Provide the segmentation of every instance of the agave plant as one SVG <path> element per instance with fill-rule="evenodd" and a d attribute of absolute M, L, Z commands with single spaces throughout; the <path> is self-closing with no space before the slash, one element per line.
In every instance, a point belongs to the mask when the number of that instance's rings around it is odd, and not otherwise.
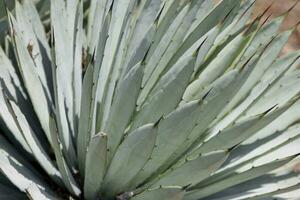
<path fill-rule="evenodd" d="M 270 199 L 274 197 L 291 198 L 292 192 L 300 188 L 298 175 L 291 169 L 299 157 L 300 117 L 300 71 L 296 68 L 300 61 L 300 51 L 294 51 L 284 55 L 279 54 L 295 28 L 279 33 L 278 29 L 289 11 L 274 19 L 265 18 L 265 13 L 250 21 L 254 0 L 223 0 L 216 4 L 209 0 L 67 0 L 51 0 L 51 5 L 41 12 L 33 0 L 16 1 L 13 11 L 7 10 L 10 34 L 0 52 L 0 116 L 1 120 L 0 151 L 0 199 L 16 200 L 25 199 L 40 199 L 130 200 Z M 49 24 L 43 22 L 50 9 Z"/>

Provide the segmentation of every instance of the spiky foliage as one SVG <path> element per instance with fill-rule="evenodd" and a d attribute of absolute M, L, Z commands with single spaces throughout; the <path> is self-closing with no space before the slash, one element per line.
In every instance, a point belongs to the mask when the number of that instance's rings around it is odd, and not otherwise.
<path fill-rule="evenodd" d="M 250 23 L 250 18 L 254 1 L 223 0 L 215 5 L 209 0 L 93 0 L 89 1 L 51 0 L 50 24 L 37 10 L 32 0 L 17 2 L 12 12 L 7 11 L 10 33 L 6 40 L 5 50 L 0 49 L 0 109 L 2 133 L 0 137 L 0 167 L 2 174 L 0 181 L 0 199 L 25 199 L 27 195 L 31 199 L 69 199 L 104 200 L 117 199 L 146 200 L 249 199 L 268 198 L 299 189 L 299 180 L 291 168 L 299 153 L 299 148 L 289 149 L 298 144 L 300 135 L 299 112 L 300 71 L 296 67 L 299 63 L 300 51 L 295 51 L 279 57 L 282 48 L 287 41 L 293 29 L 278 34 L 278 29 L 287 13 L 272 20 L 263 20 L 263 14 Z M 289 193 L 282 196 L 288 198 Z"/>

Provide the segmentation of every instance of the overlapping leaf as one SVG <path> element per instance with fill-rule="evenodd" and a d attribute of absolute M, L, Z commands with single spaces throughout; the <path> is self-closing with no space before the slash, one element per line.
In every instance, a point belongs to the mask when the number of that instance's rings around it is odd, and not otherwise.
<path fill-rule="evenodd" d="M 284 169 L 294 163 L 299 154 L 299 123 L 300 113 L 299 89 L 300 75 L 298 68 L 300 53 L 296 51 L 281 56 L 281 51 L 295 27 L 279 34 L 278 30 L 287 13 L 273 19 L 263 21 L 265 11 L 254 20 L 250 20 L 255 0 L 222 0 L 215 4 L 209 0 L 76 0 L 72 1 L 56 0 L 27 1 L 15 2 L 14 7 L 7 7 L 7 17 L 0 12 L 0 34 L 6 44 L 0 50 L 0 129 L 0 170 L 0 198 L 17 199 L 28 197 L 35 200 L 68 198 L 94 200 L 101 199 L 139 200 L 168 199 L 188 200 L 209 199 L 255 199 L 285 196 L 280 194 L 296 190 L 299 186 L 296 175 L 289 170 L 285 178 L 273 170 Z M 9 24 L 10 35 L 2 37 Z M 6 10 L 1 1 L 0 10 Z"/>

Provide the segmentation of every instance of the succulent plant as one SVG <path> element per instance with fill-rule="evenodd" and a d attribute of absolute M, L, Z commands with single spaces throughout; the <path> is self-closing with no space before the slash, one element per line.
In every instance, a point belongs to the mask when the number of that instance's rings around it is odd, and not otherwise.
<path fill-rule="evenodd" d="M 300 72 L 297 68 L 300 61 L 300 51 L 294 51 L 284 55 L 279 54 L 295 28 L 280 33 L 278 29 L 288 12 L 274 19 L 265 18 L 265 13 L 250 21 L 255 0 L 222 0 L 215 4 L 210 0 L 66 0 L 42 1 L 37 7 L 34 0 L 16 1 L 13 11 L 6 9 L 10 34 L 0 49 L 0 120 L 1 124 L 0 147 L 0 199 L 17 200 L 29 198 L 35 200 L 49 199 L 122 200 L 192 200 L 205 199 L 214 200 L 291 198 L 291 192 L 300 188 L 298 174 L 291 169 L 299 158 L 300 148 L 290 149 L 300 144 L 299 110 Z"/>

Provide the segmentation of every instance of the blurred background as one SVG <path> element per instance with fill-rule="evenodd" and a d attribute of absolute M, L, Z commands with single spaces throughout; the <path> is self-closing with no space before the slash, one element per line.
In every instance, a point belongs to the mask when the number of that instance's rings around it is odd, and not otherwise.
<path fill-rule="evenodd" d="M 288 10 L 290 8 L 296 3 L 297 3 L 296 7 L 294 8 L 290 11 L 281 28 L 281 30 L 286 30 L 290 28 L 295 26 L 300 20 L 300 0 L 257 0 L 256 6 L 254 12 L 254 17 L 258 15 L 264 11 L 268 6 L 272 5 L 270 9 L 266 14 L 266 16 L 267 16 L 271 15 L 271 19 L 282 14 Z M 290 38 L 288 43 L 283 50 L 283 53 L 300 48 L 300 25 L 298 25 L 297 30 L 295 30 L 293 34 Z"/>
<path fill-rule="evenodd" d="M 281 28 L 281 31 L 283 31 L 293 27 L 300 21 L 300 0 L 256 0 L 255 8 L 253 12 L 253 19 L 262 13 L 270 6 L 271 6 L 269 10 L 265 15 L 265 17 L 272 16 L 269 18 L 274 18 L 286 12 L 287 11 L 296 4 L 296 5 L 288 14 Z M 283 50 L 283 53 L 300 48 L 300 25 L 298 25 L 297 30 L 295 30 L 293 34 L 290 38 L 288 43 Z M 217 4 L 220 0 L 214 0 Z"/>

